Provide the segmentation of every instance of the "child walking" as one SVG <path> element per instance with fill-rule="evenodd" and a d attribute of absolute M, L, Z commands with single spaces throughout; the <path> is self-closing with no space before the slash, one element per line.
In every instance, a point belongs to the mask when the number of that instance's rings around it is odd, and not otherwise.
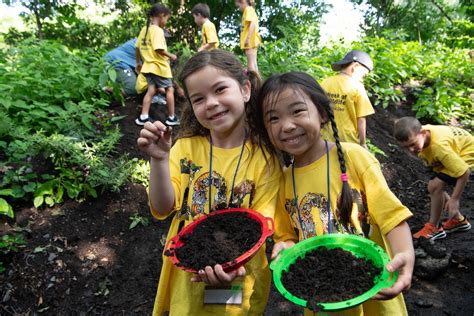
<path fill-rule="evenodd" d="M 236 57 L 231 53 L 216 49 L 197 53 L 184 66 L 180 78 L 190 105 L 184 110 L 182 127 L 176 142 L 172 147 L 171 129 L 160 122 L 146 123 L 137 142 L 140 149 L 151 157 L 151 166 L 149 196 L 152 215 L 161 220 L 173 216 L 167 239 L 175 235 L 198 215 L 229 207 L 241 207 L 253 209 L 267 216 L 273 217 L 276 205 L 277 189 L 282 176 L 278 160 L 262 147 L 254 130 L 248 128 L 246 122 L 246 111 L 253 111 L 255 107 L 250 104 L 259 83 L 258 75 L 244 69 Z M 172 315 L 262 315 L 267 301 L 270 288 L 270 275 L 264 247 L 248 263 L 234 272 L 225 273 L 220 265 L 206 268 L 194 276 L 175 267 L 168 258 L 164 257 L 153 314 L 161 316 L 166 310 Z M 207 285 L 223 285 L 227 287 L 219 290 L 228 293 L 231 285 L 234 302 L 226 304 L 226 299 L 218 304 L 208 304 L 209 294 Z"/>
<path fill-rule="evenodd" d="M 152 99 L 159 89 L 166 89 L 166 101 L 168 109 L 168 117 L 165 123 L 172 126 L 180 124 L 179 120 L 175 115 L 175 110 L 174 93 L 170 63 L 170 59 L 173 61 L 177 59 L 177 56 L 168 52 L 163 28 L 164 28 L 171 14 L 170 10 L 161 4 L 154 4 L 149 11 L 147 21 L 147 25 L 141 29 L 136 45 L 136 68 L 137 73 L 143 73 L 146 78 L 148 85 L 147 91 L 144 97 L 142 111 L 140 116 L 134 121 L 137 125 L 142 126 L 147 122 L 151 121 L 149 115 Z M 143 59 L 143 65 L 140 63 Z"/>
<path fill-rule="evenodd" d="M 202 37 L 201 45 L 198 50 L 198 52 L 205 50 L 210 50 L 218 48 L 219 42 L 215 26 L 209 19 L 210 17 L 210 10 L 208 5 L 203 3 L 198 3 L 192 8 L 191 12 L 193 16 L 195 22 L 201 29 L 201 39 Z"/>
<path fill-rule="evenodd" d="M 241 24 L 240 43 L 240 47 L 245 52 L 247 59 L 247 65 L 248 69 L 254 71 L 258 73 L 257 54 L 258 48 L 261 42 L 261 38 L 259 34 L 259 21 L 254 8 L 255 4 L 255 0 L 236 0 L 236 6 L 243 12 Z"/>
<path fill-rule="evenodd" d="M 426 238 L 434 240 L 446 237 L 446 233 L 461 231 L 467 231 L 471 229 L 471 225 L 465 216 L 460 213 L 460 199 L 474 167 L 474 137 L 468 132 L 463 129 L 449 126 L 429 125 L 422 125 L 415 117 L 404 117 L 396 121 L 394 128 L 394 135 L 401 146 L 422 159 L 434 172 L 432 179 L 427 183 L 431 201 L 430 214 L 429 220 L 422 229 L 413 235 L 414 238 Z M 449 218 L 438 228 L 441 215 L 446 208 Z M 451 197 L 444 191 L 448 185 L 453 186 L 453 191 Z"/>
<path fill-rule="evenodd" d="M 332 102 L 335 119 L 339 132 L 340 141 L 356 143 L 366 148 L 366 117 L 374 113 L 374 110 L 372 106 L 362 82 L 369 72 L 373 70 L 373 63 L 370 57 L 367 53 L 358 50 L 354 50 L 346 54 L 342 60 L 332 64 L 332 69 L 339 73 L 324 80 L 321 85 Z M 327 125 L 323 132 L 323 136 L 329 140 L 334 141 L 331 131 Z"/>
<path fill-rule="evenodd" d="M 258 98 L 256 123 L 265 126 L 267 134 L 266 144 L 271 142 L 277 150 L 293 155 L 293 164 L 284 171 L 284 183 L 280 188 L 280 200 L 275 217 L 275 245 L 271 256 L 275 258 L 282 249 L 292 246 L 295 242 L 317 235 L 332 233 L 350 233 L 369 238 L 388 251 L 392 259 L 387 266 L 388 271 L 399 271 L 398 281 L 391 288 L 383 290 L 376 295 L 375 299 L 391 299 L 386 301 L 370 300 L 362 305 L 343 312 L 344 315 L 406 315 L 407 312 L 401 291 L 410 287 L 414 262 L 414 253 L 410 231 L 406 220 L 413 215 L 394 195 L 389 189 L 382 174 L 379 163 L 370 153 L 358 145 L 350 143 L 341 143 L 329 100 L 320 86 L 311 76 L 297 71 L 284 74 L 271 76 L 262 87 Z M 325 141 L 320 134 L 321 127 L 331 122 L 335 143 Z M 314 314 L 307 309 L 308 316 Z"/>

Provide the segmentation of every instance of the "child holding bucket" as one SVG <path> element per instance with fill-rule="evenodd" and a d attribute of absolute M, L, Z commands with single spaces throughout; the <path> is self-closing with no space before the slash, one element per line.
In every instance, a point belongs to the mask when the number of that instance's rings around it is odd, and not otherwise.
<path fill-rule="evenodd" d="M 257 73 L 245 70 L 236 57 L 231 53 L 218 49 L 199 52 L 185 64 L 180 76 L 189 104 L 185 109 L 182 117 L 183 123 L 176 143 L 172 146 L 171 129 L 160 122 L 146 123 L 137 142 L 140 149 L 151 156 L 151 168 L 149 194 L 150 204 L 153 215 L 160 220 L 173 216 L 167 240 L 174 236 L 198 215 L 229 207 L 242 207 L 256 210 L 266 216 L 273 217 L 276 205 L 278 188 L 281 178 L 281 170 L 277 159 L 264 148 L 257 145 L 259 141 L 255 130 L 247 128 L 246 111 L 250 113 L 256 109 L 252 104 L 255 91 L 260 87 Z M 164 257 L 153 314 L 160 315 L 167 311 L 172 315 L 263 315 L 269 293 L 271 277 L 263 246 L 250 261 L 236 271 L 225 273 L 220 265 L 205 268 L 194 275 L 174 267 L 168 257 Z M 209 285 L 224 285 L 228 288 L 220 288 L 223 298 L 231 292 L 233 303 L 209 304 Z"/>
<path fill-rule="evenodd" d="M 406 220 L 413 215 L 390 191 L 384 179 L 378 162 L 374 157 L 359 145 L 351 143 L 340 143 L 330 101 L 314 78 L 304 73 L 291 72 L 284 74 L 271 76 L 264 84 L 258 96 L 256 118 L 250 121 L 257 126 L 265 126 L 266 130 L 260 135 L 266 144 L 272 144 L 278 150 L 293 155 L 293 164 L 285 171 L 283 183 L 280 189 L 280 200 L 275 216 L 275 244 L 272 254 L 274 259 L 282 249 L 291 247 L 295 242 L 317 235 L 332 233 L 346 233 L 359 235 L 371 239 L 387 251 L 392 258 L 386 269 L 391 272 L 398 270 L 399 274 L 397 281 L 391 288 L 380 291 L 375 298 L 357 307 L 344 311 L 344 315 L 403 315 L 407 313 L 401 292 L 410 287 L 414 262 L 414 253 L 410 231 Z M 325 141 L 320 134 L 321 126 L 331 122 L 335 143 Z M 308 309 L 306 313 L 313 314 Z"/>

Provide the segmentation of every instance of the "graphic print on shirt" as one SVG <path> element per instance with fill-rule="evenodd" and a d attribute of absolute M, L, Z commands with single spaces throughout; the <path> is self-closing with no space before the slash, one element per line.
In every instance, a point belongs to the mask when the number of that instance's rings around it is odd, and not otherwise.
<path fill-rule="evenodd" d="M 303 235 L 306 239 L 316 235 L 316 225 L 313 218 L 312 212 L 315 207 L 319 215 L 322 225 L 321 229 L 324 235 L 328 233 L 328 216 L 327 199 L 323 194 L 307 192 L 303 197 L 299 205 L 300 214 L 298 216 L 298 210 L 295 199 L 286 199 L 285 208 L 292 220 L 294 227 L 299 230 L 298 223 L 301 225 L 304 232 Z M 346 227 L 340 222 L 340 211 L 336 209 L 337 216 L 331 216 L 331 225 L 333 232 L 344 233 L 348 233 L 368 237 L 371 231 L 371 227 L 369 223 L 366 200 L 364 191 L 361 193 L 353 188 L 352 192 L 357 214 L 358 223 L 354 225 L 352 222 Z"/>
<path fill-rule="evenodd" d="M 245 204 L 251 208 L 255 192 L 255 183 L 250 180 L 245 180 L 235 185 L 232 201 L 227 202 L 228 190 L 229 186 L 225 178 L 215 171 L 212 172 L 212 179 L 209 178 L 209 172 L 205 172 L 197 176 L 202 168 L 186 158 L 180 160 L 180 164 L 181 174 L 188 174 L 189 178 L 188 185 L 184 191 L 183 200 L 179 214 L 180 219 L 190 220 L 199 214 L 207 213 L 208 209 L 206 206 L 209 198 L 209 188 L 212 187 L 214 188 L 211 193 L 212 199 L 212 211 L 234 207 L 238 208 Z M 192 190 L 191 206 L 188 205 L 189 190 Z M 248 196 L 248 203 L 244 203 L 247 196 Z"/>

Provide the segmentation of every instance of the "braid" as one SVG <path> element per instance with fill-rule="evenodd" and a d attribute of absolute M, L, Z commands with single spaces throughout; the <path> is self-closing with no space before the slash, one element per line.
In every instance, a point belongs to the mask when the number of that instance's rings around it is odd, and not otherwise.
<path fill-rule="evenodd" d="M 333 112 L 330 107 L 327 111 L 328 118 L 329 118 L 332 129 L 335 142 L 337 149 L 338 158 L 341 172 L 341 179 L 343 174 L 346 178 L 342 180 L 342 189 L 340 198 L 337 202 L 337 206 L 340 212 L 340 216 L 343 225 L 347 228 L 347 225 L 350 223 L 353 204 L 353 200 L 352 191 L 347 180 L 346 172 L 347 170 L 344 155 L 341 144 L 339 138 L 338 131 Z"/>
<path fill-rule="evenodd" d="M 150 18 L 151 16 L 149 12 L 147 16 L 147 21 L 146 30 L 143 40 L 145 42 L 146 42 L 146 38 L 148 31 L 150 23 Z"/>

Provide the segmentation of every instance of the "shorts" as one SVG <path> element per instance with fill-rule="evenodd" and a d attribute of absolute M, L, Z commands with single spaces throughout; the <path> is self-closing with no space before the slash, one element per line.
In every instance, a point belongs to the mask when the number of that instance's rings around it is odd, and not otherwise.
<path fill-rule="evenodd" d="M 437 178 L 450 185 L 455 186 L 457 182 L 457 178 L 452 177 L 444 173 L 438 173 L 434 172 L 433 177 L 432 175 L 431 179 Z"/>
<path fill-rule="evenodd" d="M 145 78 L 146 77 L 148 85 L 154 85 L 158 88 L 166 88 L 174 86 L 171 78 L 165 78 L 152 73 L 144 73 Z"/>
<path fill-rule="evenodd" d="M 455 186 L 457 182 L 457 178 L 452 177 L 444 173 L 438 173 L 434 172 L 433 177 L 432 175 L 431 179 L 437 178 L 450 185 Z M 474 179 L 474 172 L 471 170 L 469 178 L 469 181 L 473 181 Z"/>
<path fill-rule="evenodd" d="M 136 83 L 137 77 L 134 71 L 134 70 L 131 69 L 115 68 L 117 75 L 117 82 L 121 84 L 122 86 L 123 92 L 124 92 L 126 96 L 133 96 L 137 94 L 135 87 Z"/>

